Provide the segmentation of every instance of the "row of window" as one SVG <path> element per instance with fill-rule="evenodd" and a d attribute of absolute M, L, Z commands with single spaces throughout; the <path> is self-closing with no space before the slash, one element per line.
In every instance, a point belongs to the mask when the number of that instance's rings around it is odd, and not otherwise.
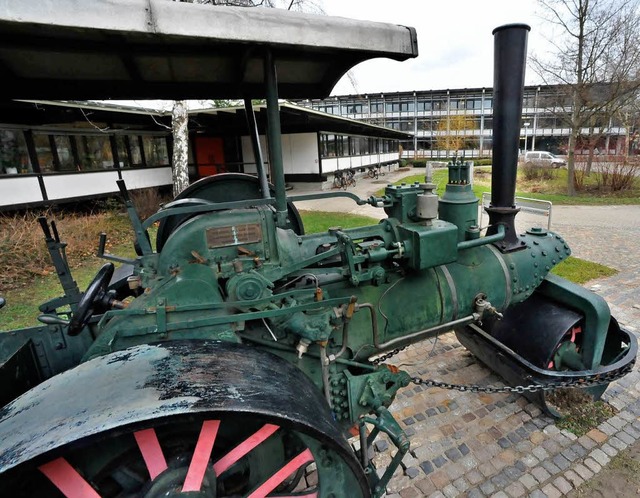
<path fill-rule="evenodd" d="M 365 102 L 330 102 L 314 103 L 312 107 L 317 110 L 331 114 L 340 115 L 348 115 L 394 113 L 407 113 L 432 111 L 461 110 L 473 110 L 490 109 L 492 105 L 492 98 L 447 98 L 445 97 L 426 100 L 408 101 L 379 101 L 373 100 Z"/>
<path fill-rule="evenodd" d="M 383 139 L 370 137 L 362 137 L 321 133 L 320 136 L 320 150 L 321 158 L 340 157 L 365 155 L 383 153 L 396 152 L 398 149 L 398 140 Z"/>
<path fill-rule="evenodd" d="M 70 134 L 13 129 L 0 129 L 0 174 L 13 174 L 94 171 L 112 169 L 118 164 L 120 168 L 130 168 L 169 165 L 168 136 L 144 135 Z"/>

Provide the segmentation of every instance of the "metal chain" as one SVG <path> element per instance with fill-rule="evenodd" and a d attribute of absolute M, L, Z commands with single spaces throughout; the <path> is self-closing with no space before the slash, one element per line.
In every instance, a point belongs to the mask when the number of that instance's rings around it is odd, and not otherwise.
<path fill-rule="evenodd" d="M 403 347 L 394 349 L 388 353 L 384 354 L 373 360 L 370 362 L 374 365 L 377 365 L 386 360 L 394 356 L 408 347 L 409 346 L 405 346 Z"/>
<path fill-rule="evenodd" d="M 464 392 L 501 393 L 513 392 L 518 393 L 556 390 L 556 389 L 572 387 L 589 387 L 597 385 L 609 383 L 622 377 L 633 370 L 634 361 L 616 370 L 613 370 L 604 374 L 594 374 L 582 376 L 559 382 L 551 382 L 547 384 L 532 384 L 524 386 L 508 386 L 498 387 L 454 384 L 416 377 L 412 377 L 411 380 L 414 384 L 430 387 L 436 387 Z"/>

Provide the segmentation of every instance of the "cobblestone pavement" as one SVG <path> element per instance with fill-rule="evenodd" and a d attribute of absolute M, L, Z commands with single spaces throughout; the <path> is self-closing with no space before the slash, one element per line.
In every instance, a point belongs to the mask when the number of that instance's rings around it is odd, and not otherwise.
<path fill-rule="evenodd" d="M 518 394 L 485 394 L 451 391 L 412 385 L 399 392 L 391 410 L 410 437 L 411 447 L 387 489 L 389 497 L 517 497 L 524 496 L 553 498 L 562 496 L 598 473 L 615 455 L 640 438 L 640 375 L 637 364 L 632 373 L 611 384 L 602 398 L 619 410 L 617 414 L 580 438 L 555 426 L 553 419 L 542 414 L 539 408 Z M 609 206 L 603 207 L 553 206 L 552 229 L 563 235 L 576 256 L 619 269 L 618 275 L 590 282 L 586 285 L 609 301 L 613 314 L 625 327 L 638 335 L 640 309 L 640 206 Z M 412 345 L 389 361 L 413 375 L 461 384 L 502 385 L 501 379 L 481 364 L 459 344 L 453 333 L 446 333 L 437 338 Z M 387 464 L 395 453 L 387 439 L 380 439 L 374 445 L 373 458 L 379 468 Z M 380 186 L 360 180 L 356 193 L 365 197 Z M 321 205 L 324 210 L 354 211 L 340 206 L 332 207 L 325 202 Z M 392 180 L 412 172 L 389 173 L 388 179 Z M 532 221 L 519 216 L 520 224 Z M 547 220 L 532 220 L 545 226 Z M 379 217 L 383 214 L 359 212 Z M 309 205 L 300 209 L 316 208 Z"/>

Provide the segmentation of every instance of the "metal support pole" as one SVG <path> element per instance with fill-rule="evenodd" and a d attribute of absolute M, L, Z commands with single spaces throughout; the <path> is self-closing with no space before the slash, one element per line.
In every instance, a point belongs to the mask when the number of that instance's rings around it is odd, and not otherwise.
<path fill-rule="evenodd" d="M 278 226 L 284 228 L 287 224 L 286 220 L 287 214 L 287 209 L 282 152 L 280 118 L 279 111 L 276 68 L 273 59 L 271 51 L 267 49 L 264 64 L 267 104 L 269 151 L 270 162 L 272 169 L 272 179 L 275 189 L 276 211 L 276 222 Z"/>
<path fill-rule="evenodd" d="M 251 138 L 254 155 L 260 187 L 263 198 L 270 198 L 270 193 L 268 185 L 268 181 L 261 148 L 258 130 L 252 103 L 250 98 L 245 98 L 244 101 L 245 111 L 249 134 Z"/>

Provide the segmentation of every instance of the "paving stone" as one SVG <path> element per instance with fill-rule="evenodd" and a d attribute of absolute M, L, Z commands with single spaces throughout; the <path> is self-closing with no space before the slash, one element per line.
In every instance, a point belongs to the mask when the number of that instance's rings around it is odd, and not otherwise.
<path fill-rule="evenodd" d="M 444 494 L 440 491 L 437 491 L 433 493 L 427 498 L 446 498 Z"/>
<path fill-rule="evenodd" d="M 414 479 L 420 475 L 420 471 L 415 467 L 410 467 L 405 470 L 405 474 L 412 479 Z"/>
<path fill-rule="evenodd" d="M 602 468 L 600 464 L 593 459 L 592 458 L 589 458 L 585 459 L 584 464 L 591 470 L 595 473 L 598 473 L 601 469 Z"/>
<path fill-rule="evenodd" d="M 561 456 L 566 459 L 570 462 L 573 462 L 577 460 L 579 456 L 578 455 L 574 450 L 573 447 L 571 447 L 566 449 L 558 456 Z M 557 461 L 556 464 L 558 465 Z"/>
<path fill-rule="evenodd" d="M 568 470 L 564 475 L 565 479 L 566 479 L 571 483 L 573 487 L 577 488 L 585 482 L 584 479 L 579 476 L 576 472 L 572 470 Z"/>
<path fill-rule="evenodd" d="M 432 462 L 438 469 L 447 463 L 447 460 L 442 456 L 438 456 L 432 460 Z"/>
<path fill-rule="evenodd" d="M 598 429 L 592 429 L 582 437 L 577 440 L 586 448 L 589 449 L 593 448 L 597 444 L 601 444 L 605 442 L 608 437 L 605 433 Z M 592 446 L 588 446 L 583 439 L 588 439 L 587 438 L 592 440 L 595 444 L 588 443 Z"/>
<path fill-rule="evenodd" d="M 494 485 L 491 481 L 486 481 L 479 485 L 480 490 L 486 495 L 491 495 L 496 489 Z"/>
<path fill-rule="evenodd" d="M 566 494 L 570 492 L 572 489 L 572 485 L 562 476 L 561 476 L 553 480 L 553 484 L 562 494 Z"/>
<path fill-rule="evenodd" d="M 562 494 L 553 484 L 547 484 L 542 488 L 542 492 L 549 498 L 559 498 L 563 495 Z"/>
<path fill-rule="evenodd" d="M 431 474 L 430 477 L 431 480 L 436 487 L 436 489 L 441 489 L 448 484 L 450 479 L 445 472 L 441 471 L 436 471 Z"/>
<path fill-rule="evenodd" d="M 458 448 L 451 448 L 447 450 L 446 449 L 445 454 L 451 461 L 455 462 L 464 456 L 462 454 Z"/>
<path fill-rule="evenodd" d="M 526 494 L 526 490 L 523 484 L 517 481 L 508 485 L 505 489 L 507 495 L 513 498 L 518 498 Z"/>
<path fill-rule="evenodd" d="M 553 458 L 552 462 L 562 471 L 562 470 L 566 470 L 570 465 L 570 461 L 561 454 L 559 454 L 554 457 Z"/>
<path fill-rule="evenodd" d="M 434 467 L 430 461 L 424 461 L 419 465 L 425 474 L 430 474 L 434 471 Z"/>
<path fill-rule="evenodd" d="M 628 445 L 635 443 L 635 439 L 625 432 L 620 432 L 616 434 L 618 438 Z"/>
<path fill-rule="evenodd" d="M 618 437 L 614 436 L 609 440 L 609 444 L 620 451 L 626 449 L 628 445 L 628 444 L 624 442 L 620 439 Z"/>
<path fill-rule="evenodd" d="M 526 474 L 521 477 L 520 476 L 519 482 L 522 483 L 527 490 L 530 490 L 534 488 L 538 485 L 538 481 L 530 474 Z"/>
<path fill-rule="evenodd" d="M 470 450 L 468 446 L 464 443 L 459 446 L 458 445 L 458 449 L 463 456 L 465 456 L 469 454 L 470 452 Z"/>
<path fill-rule="evenodd" d="M 549 454 L 543 447 L 537 446 L 539 447 L 535 447 L 532 451 L 532 454 L 541 461 L 543 461 L 549 458 Z"/>
<path fill-rule="evenodd" d="M 508 496 L 505 492 L 501 491 L 498 492 L 492 495 L 495 498 L 508 498 Z"/>
<path fill-rule="evenodd" d="M 507 486 L 511 481 L 507 475 L 503 472 L 500 472 L 491 478 L 490 480 L 497 489 L 501 489 Z"/>
<path fill-rule="evenodd" d="M 589 469 L 586 465 L 582 464 L 578 464 L 573 468 L 576 472 L 582 479 L 586 480 L 590 479 L 594 475 L 593 471 Z"/>
<path fill-rule="evenodd" d="M 483 492 L 478 488 L 472 488 L 467 492 L 466 497 L 469 498 L 482 498 L 485 496 Z"/>
<path fill-rule="evenodd" d="M 592 458 L 602 466 L 604 466 L 608 464 L 610 460 L 609 456 L 603 451 L 602 450 L 598 448 L 599 449 L 595 449 L 590 453 L 590 457 Z"/>
<path fill-rule="evenodd" d="M 452 484 L 449 484 L 446 486 L 441 490 L 445 496 L 445 497 L 450 498 L 455 498 L 460 495 L 460 491 L 455 488 Z"/>
<path fill-rule="evenodd" d="M 508 448 L 512 446 L 512 444 L 510 440 L 504 437 L 503 437 L 499 439 L 498 440 L 497 442 L 500 447 L 504 449 Z"/>
<path fill-rule="evenodd" d="M 461 492 L 468 490 L 470 486 L 468 481 L 462 477 L 455 480 L 454 480 L 452 484 Z"/>
<path fill-rule="evenodd" d="M 588 452 L 586 448 L 585 448 L 580 444 L 576 442 L 569 448 L 567 449 L 572 451 L 577 457 L 577 459 L 584 457 Z"/>
<path fill-rule="evenodd" d="M 521 460 L 524 464 L 526 467 L 531 468 L 538 464 L 539 462 L 538 458 L 537 458 L 533 455 L 525 455 Z"/>
<path fill-rule="evenodd" d="M 617 455 L 618 454 L 618 450 L 606 442 L 601 448 L 609 457 L 613 457 Z"/>
<path fill-rule="evenodd" d="M 627 421 L 622 418 L 618 415 L 608 418 L 607 422 L 618 430 L 621 430 L 626 424 L 627 426 Z"/>
<path fill-rule="evenodd" d="M 617 429 L 607 422 L 604 422 L 598 426 L 598 429 L 602 432 L 609 436 L 616 434 L 617 430 Z"/>
<path fill-rule="evenodd" d="M 436 487 L 431 481 L 431 480 L 427 478 L 423 478 L 415 482 L 415 486 L 422 492 L 422 496 L 427 496 L 436 491 Z"/>
<path fill-rule="evenodd" d="M 560 468 L 551 461 L 550 460 L 546 460 L 542 462 L 542 466 L 552 475 L 554 475 L 560 472 Z"/>
<path fill-rule="evenodd" d="M 478 470 L 481 472 L 483 476 L 488 477 L 492 476 L 496 473 L 496 469 L 491 462 L 486 462 L 479 465 Z"/>
<path fill-rule="evenodd" d="M 529 498 L 548 498 L 547 496 L 542 490 L 536 489 L 529 495 Z"/>
<path fill-rule="evenodd" d="M 388 449 L 389 446 L 387 441 L 383 439 L 380 439 L 376 441 L 375 440 L 374 445 L 375 449 L 379 452 L 382 452 Z"/>
<path fill-rule="evenodd" d="M 551 475 L 544 467 L 540 466 L 536 467 L 534 467 L 531 471 L 531 473 L 536 479 L 541 484 L 548 480 L 551 476 Z"/>
<path fill-rule="evenodd" d="M 477 484 L 478 484 L 484 480 L 484 477 L 478 470 L 474 469 L 467 473 L 465 477 L 469 482 L 473 487 Z"/>
<path fill-rule="evenodd" d="M 412 487 L 408 487 L 410 488 L 405 488 L 400 491 L 399 494 L 402 498 L 419 498 L 422 496 L 420 492 L 416 489 Z"/>

